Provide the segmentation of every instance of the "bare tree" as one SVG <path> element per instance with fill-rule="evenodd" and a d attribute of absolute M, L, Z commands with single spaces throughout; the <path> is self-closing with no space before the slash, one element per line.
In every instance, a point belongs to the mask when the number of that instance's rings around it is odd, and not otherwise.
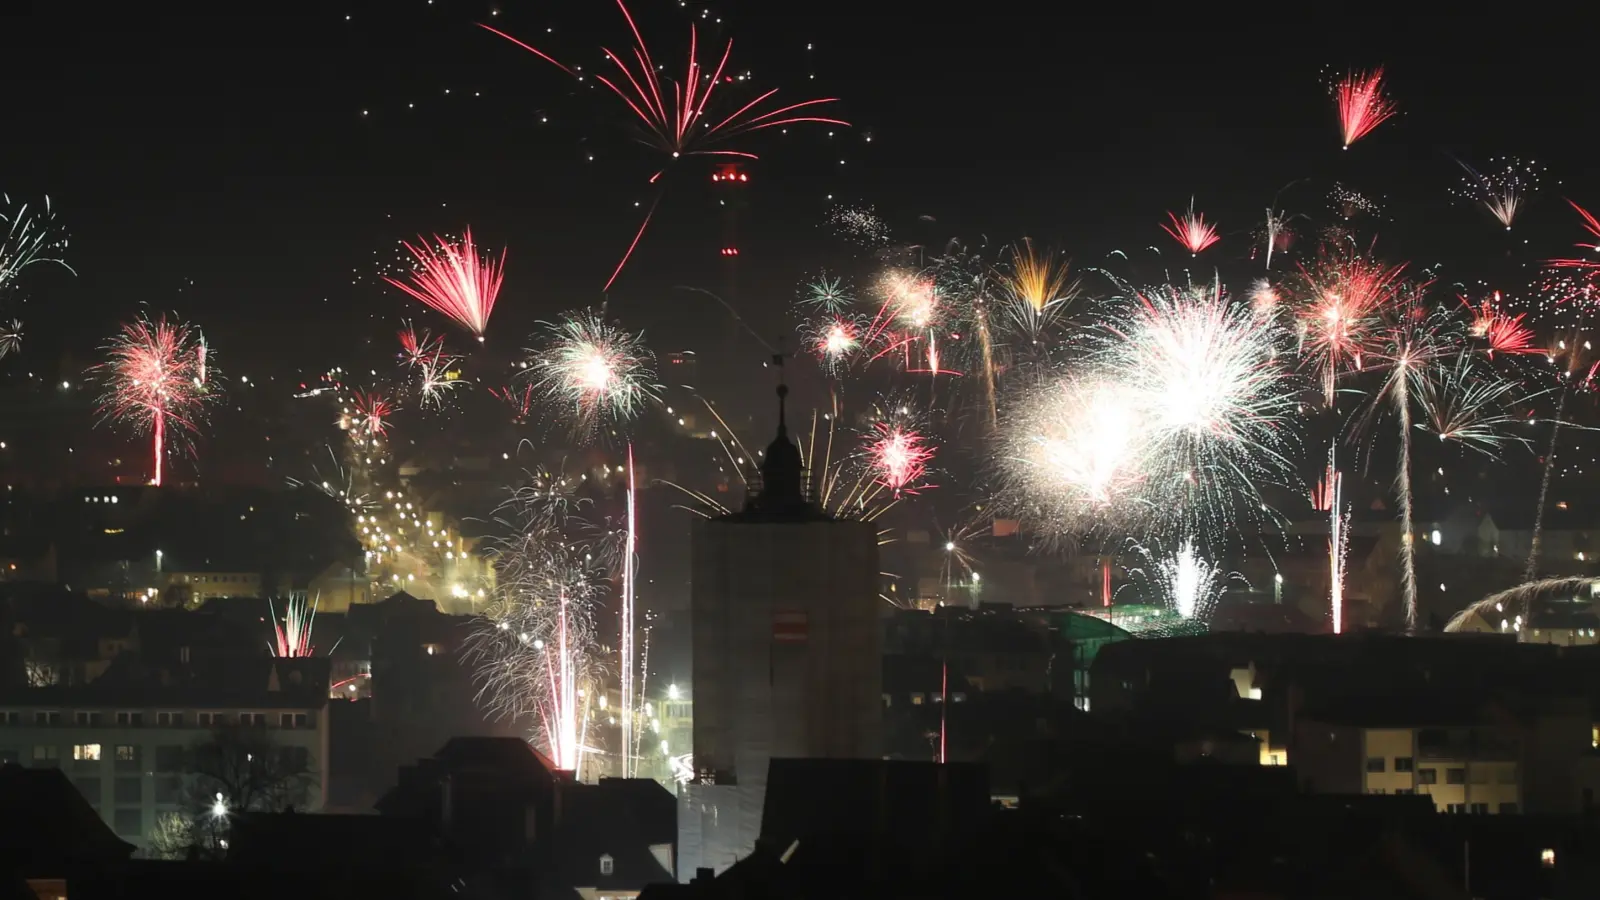
<path fill-rule="evenodd" d="M 279 745 L 265 729 L 246 726 L 223 726 L 189 748 L 185 762 L 185 792 L 180 811 L 161 816 L 149 840 L 151 854 L 160 858 L 219 856 L 226 851 L 231 816 L 247 812 L 281 812 L 306 802 L 316 781 L 305 747 Z"/>

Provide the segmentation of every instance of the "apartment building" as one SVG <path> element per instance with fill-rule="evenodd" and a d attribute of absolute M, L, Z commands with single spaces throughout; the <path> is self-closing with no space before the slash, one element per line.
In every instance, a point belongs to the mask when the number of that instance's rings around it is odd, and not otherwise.
<path fill-rule="evenodd" d="M 1440 813 L 1485 814 L 1562 813 L 1575 811 L 1580 787 L 1574 780 L 1581 759 L 1590 751 L 1585 708 L 1555 701 L 1511 706 L 1494 702 L 1472 703 L 1456 697 L 1373 698 L 1297 717 L 1289 752 L 1305 791 L 1324 793 L 1417 794 L 1429 796 Z"/>
<path fill-rule="evenodd" d="M 176 812 L 188 797 L 191 751 L 212 739 L 218 728 L 237 727 L 262 730 L 262 736 L 281 757 L 281 770 L 307 772 L 296 809 L 318 810 L 326 798 L 328 746 L 328 662 L 324 659 L 259 659 L 232 660 L 226 669 L 175 681 L 169 672 L 143 679 L 117 665 L 89 684 L 0 690 L 0 764 L 61 769 L 119 838 L 144 847 L 163 812 Z"/>

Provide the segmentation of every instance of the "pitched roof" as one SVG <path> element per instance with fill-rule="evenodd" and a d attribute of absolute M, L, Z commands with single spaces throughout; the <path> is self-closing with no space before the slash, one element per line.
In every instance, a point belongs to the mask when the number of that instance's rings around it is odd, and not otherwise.
<path fill-rule="evenodd" d="M 111 862 L 126 859 L 137 848 L 118 838 L 58 768 L 25 768 L 12 764 L 0 765 L 0 807 L 13 812 L 26 811 L 25 815 L 11 814 L 0 816 L 0 857 L 32 877 L 63 877 L 67 868 L 79 863 Z"/>

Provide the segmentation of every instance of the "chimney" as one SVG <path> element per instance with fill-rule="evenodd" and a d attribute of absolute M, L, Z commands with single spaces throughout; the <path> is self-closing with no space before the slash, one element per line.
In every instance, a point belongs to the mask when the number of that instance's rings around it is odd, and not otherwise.
<path fill-rule="evenodd" d="M 691 881 L 691 884 L 703 884 L 711 882 L 715 877 L 715 873 L 714 869 L 705 867 L 699 867 Z"/>

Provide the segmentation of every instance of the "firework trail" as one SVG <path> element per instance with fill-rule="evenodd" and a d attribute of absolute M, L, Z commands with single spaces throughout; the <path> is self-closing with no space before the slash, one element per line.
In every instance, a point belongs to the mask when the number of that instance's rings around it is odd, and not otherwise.
<path fill-rule="evenodd" d="M 1350 512 L 1343 503 L 1342 474 L 1337 468 L 1335 449 L 1330 447 L 1328 467 L 1312 496 L 1314 509 L 1328 513 L 1329 519 L 1330 604 L 1332 631 L 1336 634 L 1342 633 L 1344 625 L 1344 593 L 1348 546 L 1348 531 Z"/>
<path fill-rule="evenodd" d="M 1405 265 L 1387 267 L 1365 256 L 1346 249 L 1324 251 L 1317 265 L 1310 269 L 1302 266 L 1300 300 L 1297 317 L 1301 357 L 1306 364 L 1321 371 L 1325 401 L 1331 408 L 1338 376 L 1345 368 L 1360 368 L 1365 345 L 1382 322 L 1384 312 L 1397 298 Z"/>
<path fill-rule="evenodd" d="M 535 740 L 558 768 L 577 772 L 583 763 L 588 720 L 585 701 L 602 684 L 603 664 L 593 616 L 610 575 L 611 549 L 595 543 L 595 529 L 577 515 L 583 504 L 546 474 L 516 490 L 495 519 L 511 531 L 496 547 L 497 590 L 495 600 L 475 623 L 464 647 L 464 658 L 474 669 L 479 703 L 496 715 L 513 721 L 527 718 L 533 723 Z"/>
<path fill-rule="evenodd" d="M 1382 92 L 1383 69 L 1379 67 L 1369 72 L 1351 73 L 1334 85 L 1334 93 L 1342 131 L 1343 149 L 1348 150 L 1350 146 L 1397 113 L 1396 107 Z"/>
<path fill-rule="evenodd" d="M 1265 269 L 1270 271 L 1273 256 L 1275 252 L 1287 250 L 1290 246 L 1294 236 L 1288 224 L 1295 217 L 1286 215 L 1269 207 L 1266 211 L 1265 221 L 1261 233 L 1264 249 Z"/>
<path fill-rule="evenodd" d="M 544 322 L 531 353 L 528 370 L 534 393 L 567 420 L 574 434 L 589 435 L 634 419 L 646 404 L 658 398 L 661 390 L 653 368 L 654 358 L 639 336 L 610 325 L 598 311 L 581 311 L 556 322 Z"/>
<path fill-rule="evenodd" d="M 1186 214 L 1181 217 L 1172 212 L 1168 212 L 1170 223 L 1161 225 L 1162 229 L 1170 235 L 1192 255 L 1196 256 L 1220 240 L 1216 226 L 1206 223 L 1203 215 L 1195 211 L 1194 198 L 1191 202 Z"/>
<path fill-rule="evenodd" d="M 1538 571 L 1538 561 L 1542 543 L 1542 527 L 1565 408 L 1571 393 L 1573 384 L 1571 371 L 1561 372 L 1563 383 L 1552 422 L 1552 432 L 1544 463 L 1533 528 L 1530 540 L 1530 549 L 1524 572 L 1524 580 L 1530 582 L 1536 578 Z"/>
<path fill-rule="evenodd" d="M 644 712 L 635 701 L 634 684 L 636 671 L 635 648 L 635 593 L 637 574 L 637 546 L 635 472 L 632 444 L 627 448 L 627 477 L 625 545 L 623 549 L 623 592 L 620 615 L 620 695 L 622 710 L 621 744 L 622 770 L 624 778 L 636 777 L 638 749 L 633 735 L 637 718 Z"/>
<path fill-rule="evenodd" d="M 480 255 L 470 232 L 468 228 L 458 243 L 436 236 L 431 244 L 420 237 L 418 244 L 401 243 L 414 259 L 415 269 L 407 282 L 384 275 L 384 280 L 430 308 L 448 317 L 482 341 L 502 283 L 505 253 L 497 260 L 488 255 Z"/>
<path fill-rule="evenodd" d="M 1385 323 L 1374 334 L 1369 355 L 1374 362 L 1387 370 L 1385 381 L 1373 395 L 1362 420 L 1364 429 L 1387 410 L 1396 417 L 1399 441 L 1395 487 L 1401 513 L 1400 553 L 1402 565 L 1402 594 L 1407 631 L 1415 633 L 1417 620 L 1414 522 L 1411 465 L 1415 405 L 1436 394 L 1438 388 L 1432 383 L 1438 376 L 1441 361 L 1454 355 L 1462 340 L 1456 321 L 1441 310 L 1430 310 L 1424 302 L 1429 283 L 1406 286 L 1397 301 L 1385 310 Z"/>
<path fill-rule="evenodd" d="M 1229 582 L 1244 580 L 1237 572 L 1224 572 L 1219 566 L 1200 556 L 1192 540 L 1185 539 L 1175 554 L 1161 558 L 1142 545 L 1134 543 L 1131 548 L 1144 560 L 1144 566 L 1128 569 L 1130 579 L 1161 599 L 1162 604 L 1178 613 L 1184 619 L 1204 621 L 1209 618 Z"/>
<path fill-rule="evenodd" d="M 195 331 L 187 324 L 170 322 L 163 316 L 152 321 L 144 316 L 129 323 L 104 347 L 109 359 L 92 370 L 105 383 L 100 406 L 101 420 L 127 425 L 139 433 L 150 433 L 153 441 L 153 485 L 161 486 L 168 443 L 181 443 L 200 430 L 209 404 L 216 398 L 199 375 L 199 357 Z"/>
<path fill-rule="evenodd" d="M 1487 175 L 1464 162 L 1457 162 L 1466 171 L 1463 186 L 1452 194 L 1482 206 L 1508 232 L 1527 201 L 1538 189 L 1542 168 L 1535 162 L 1524 163 L 1511 157 L 1492 160 Z"/>
<path fill-rule="evenodd" d="M 720 156 L 756 159 L 758 155 L 747 150 L 722 146 L 730 140 L 769 128 L 808 123 L 848 126 L 848 121 L 811 114 L 816 107 L 837 102 L 837 98 L 812 99 L 770 109 L 767 103 L 778 91 L 774 88 L 739 106 L 721 119 L 706 110 L 721 86 L 733 80 L 724 76 L 733 46 L 729 39 L 715 68 L 708 70 L 699 62 L 697 29 L 691 24 L 688 55 L 681 82 L 664 78 L 625 3 L 617 2 L 635 42 L 630 54 L 620 55 L 602 47 L 603 56 L 619 70 L 615 76 L 595 75 L 596 79 L 620 99 L 643 129 L 642 143 L 666 156 L 668 162 L 687 156 Z M 603 289 L 608 290 L 622 271 L 649 224 L 661 195 L 658 191 L 656 200 Z M 479 26 L 517 45 L 577 78 L 577 72 L 539 49 L 487 25 Z M 649 179 L 652 184 L 660 183 L 667 170 L 663 167 Z"/>
<path fill-rule="evenodd" d="M 1444 626 L 1445 633 L 1458 632 L 1475 616 L 1481 616 L 1492 625 L 1495 617 L 1501 617 L 1500 628 L 1505 631 L 1509 625 L 1519 632 L 1529 620 L 1535 600 L 1559 598 L 1565 600 L 1581 597 L 1592 598 L 1600 591 L 1597 587 L 1600 583 L 1589 577 L 1561 577 L 1528 582 L 1488 596 L 1462 609 Z"/>
<path fill-rule="evenodd" d="M 314 600 L 308 605 L 304 594 L 296 594 L 287 601 L 283 621 L 278 619 L 275 607 L 269 597 L 268 603 L 275 639 L 267 645 L 273 657 L 284 658 L 312 657 L 316 654 L 312 639 L 318 601 Z"/>

